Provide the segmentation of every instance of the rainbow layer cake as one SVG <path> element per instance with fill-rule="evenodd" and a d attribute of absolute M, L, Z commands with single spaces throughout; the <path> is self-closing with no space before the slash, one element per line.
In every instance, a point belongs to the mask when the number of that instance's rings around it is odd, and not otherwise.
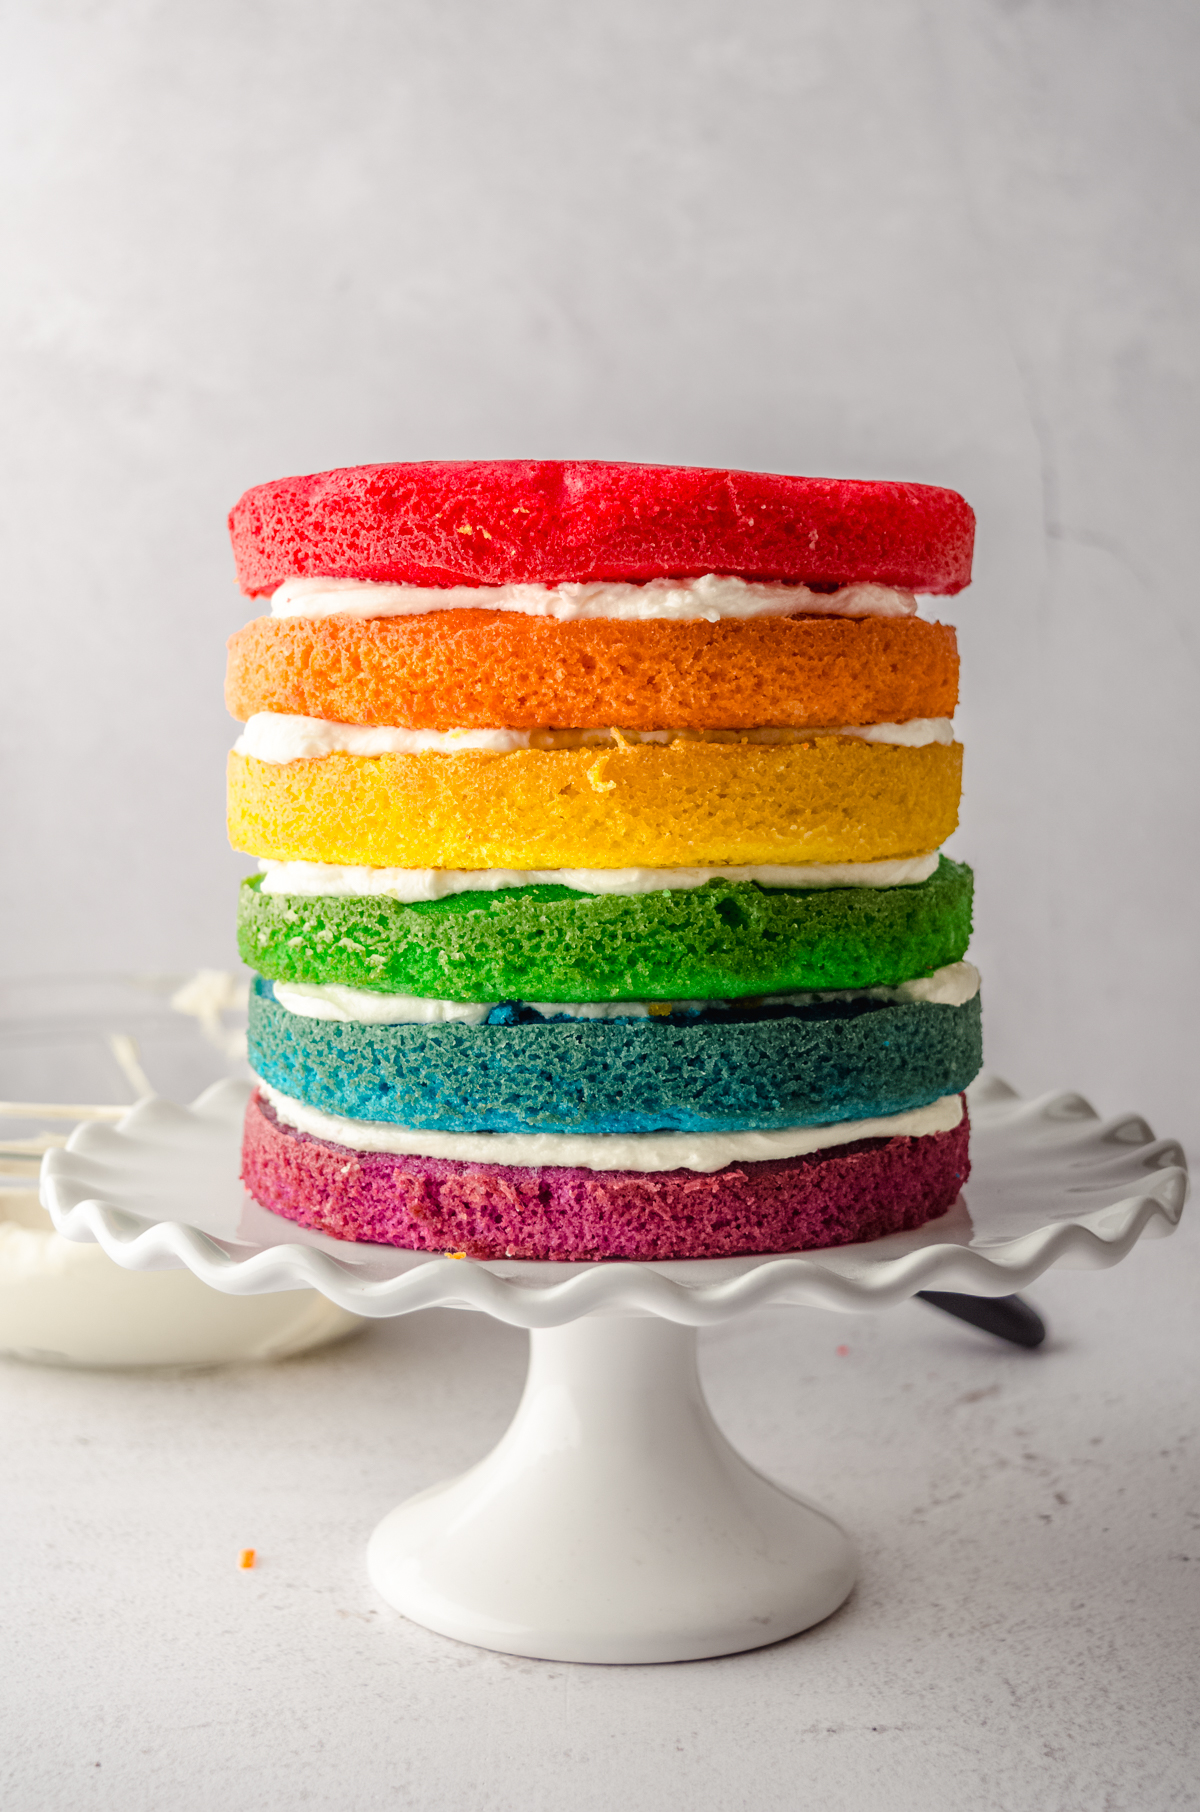
<path fill-rule="evenodd" d="M 958 671 L 954 629 L 916 614 L 916 594 L 954 594 L 969 581 L 974 518 L 961 497 L 933 487 L 598 463 L 492 462 L 363 467 L 256 487 L 230 516 L 240 582 L 270 609 L 230 640 L 226 699 L 243 727 L 229 762 L 230 840 L 261 865 L 241 886 L 239 948 L 253 970 L 249 1058 L 261 1084 L 247 1112 L 242 1176 L 264 1207 L 340 1238 L 494 1258 L 645 1259 L 796 1250 L 859 1241 L 918 1226 L 950 1208 L 968 1171 L 965 1089 L 981 1065 L 979 976 L 969 962 L 972 874 L 939 852 L 957 822 L 962 753 L 953 733 Z"/>

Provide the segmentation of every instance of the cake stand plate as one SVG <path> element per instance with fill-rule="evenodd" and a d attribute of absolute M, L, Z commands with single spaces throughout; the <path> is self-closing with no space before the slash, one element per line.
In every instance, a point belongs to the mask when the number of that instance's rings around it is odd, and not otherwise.
<path fill-rule="evenodd" d="M 226 1080 L 185 1108 L 150 1097 L 117 1125 L 84 1125 L 43 1163 L 42 1197 L 63 1235 L 97 1242 L 127 1269 L 186 1268 L 231 1295 L 312 1287 L 356 1314 L 380 1318 L 438 1305 L 481 1310 L 531 1331 L 530 1373 L 516 1417 L 494 1452 L 465 1474 L 408 1500 L 380 1523 L 367 1549 L 371 1578 L 386 1601 L 427 1628 L 483 1647 L 546 1659 L 615 1663 L 676 1661 L 736 1652 L 790 1636 L 832 1614 L 854 1585 L 852 1542 L 824 1512 L 757 1473 L 727 1442 L 710 1415 L 696 1372 L 696 1329 L 772 1302 L 847 1310 L 887 1307 L 925 1289 L 1007 1296 L 1055 1264 L 1102 1268 L 1120 1261 L 1140 1237 L 1172 1231 L 1188 1191 L 1182 1150 L 1132 1114 L 1104 1121 L 1075 1093 L 1023 1101 L 1000 1081 L 984 1079 L 971 1090 L 973 1172 L 966 1194 L 944 1217 L 913 1233 L 813 1253 L 651 1263 L 476 1261 L 342 1242 L 297 1227 L 250 1202 L 238 1180 L 240 1131 L 249 1085 Z"/>

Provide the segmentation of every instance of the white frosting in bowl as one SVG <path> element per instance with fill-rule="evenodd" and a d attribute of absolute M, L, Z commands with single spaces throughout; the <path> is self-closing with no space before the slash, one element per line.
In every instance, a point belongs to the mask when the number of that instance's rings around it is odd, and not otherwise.
<path fill-rule="evenodd" d="M 0 1354 L 43 1363 L 81 1367 L 207 1366 L 287 1357 L 336 1340 L 365 1324 L 312 1289 L 242 1297 L 222 1295 L 185 1270 L 133 1272 L 117 1265 L 99 1245 L 75 1243 L 55 1231 L 34 1190 L 0 1190 Z"/>

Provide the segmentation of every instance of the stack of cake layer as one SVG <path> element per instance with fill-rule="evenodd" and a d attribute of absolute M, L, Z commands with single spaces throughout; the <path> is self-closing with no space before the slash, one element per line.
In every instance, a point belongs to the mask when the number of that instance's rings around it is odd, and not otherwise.
<path fill-rule="evenodd" d="M 957 822 L 962 752 L 953 735 L 958 663 L 953 629 L 917 616 L 914 592 L 953 593 L 969 581 L 973 518 L 961 497 L 930 487 L 623 465 L 501 462 L 360 468 L 257 487 L 230 517 L 241 584 L 271 609 L 230 640 L 227 703 L 244 727 L 229 762 L 230 838 L 263 868 L 242 885 L 239 946 L 253 969 L 249 1055 L 262 1084 L 247 1113 L 243 1177 L 263 1206 L 339 1237 L 494 1258 L 663 1258 L 793 1250 L 877 1237 L 944 1213 L 968 1171 L 964 1089 L 980 1065 L 979 977 L 967 961 L 972 876 L 937 852 Z"/>

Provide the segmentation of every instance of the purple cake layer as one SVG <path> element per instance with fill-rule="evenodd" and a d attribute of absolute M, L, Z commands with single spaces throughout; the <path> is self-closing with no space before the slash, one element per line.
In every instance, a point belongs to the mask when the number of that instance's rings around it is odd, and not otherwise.
<path fill-rule="evenodd" d="M 259 1204 L 301 1225 L 344 1239 L 433 1252 L 462 1252 L 471 1257 L 562 1260 L 699 1258 L 815 1249 L 868 1240 L 921 1225 L 949 1210 L 969 1173 L 967 1116 L 950 1133 L 866 1140 L 803 1157 L 731 1165 L 710 1175 L 683 1169 L 654 1173 L 483 1164 L 427 1157 L 361 1152 L 299 1132 L 282 1122 L 258 1094 L 247 1107 L 241 1178 Z"/>

